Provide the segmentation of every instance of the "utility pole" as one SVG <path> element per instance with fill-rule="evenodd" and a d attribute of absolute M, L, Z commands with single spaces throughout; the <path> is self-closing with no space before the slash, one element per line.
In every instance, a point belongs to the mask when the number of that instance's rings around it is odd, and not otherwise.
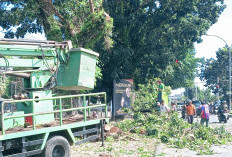
<path fill-rule="evenodd" d="M 229 113 L 231 110 L 231 49 L 229 46 Z M 228 48 L 228 45 L 227 46 Z"/>
<path fill-rule="evenodd" d="M 217 87 L 215 88 L 218 88 L 218 90 L 216 94 L 218 104 L 219 104 L 219 88 Z M 219 77 L 217 77 L 217 86 L 219 86 Z"/>
<path fill-rule="evenodd" d="M 196 85 L 196 100 L 198 100 L 197 95 L 197 90 L 198 90 Z"/>

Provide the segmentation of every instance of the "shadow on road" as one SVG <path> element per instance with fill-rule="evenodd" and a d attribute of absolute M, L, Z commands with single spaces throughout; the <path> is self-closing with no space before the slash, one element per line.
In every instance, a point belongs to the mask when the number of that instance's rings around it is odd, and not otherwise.
<path fill-rule="evenodd" d="M 221 124 L 223 123 L 217 122 L 210 122 L 213 124 Z"/>

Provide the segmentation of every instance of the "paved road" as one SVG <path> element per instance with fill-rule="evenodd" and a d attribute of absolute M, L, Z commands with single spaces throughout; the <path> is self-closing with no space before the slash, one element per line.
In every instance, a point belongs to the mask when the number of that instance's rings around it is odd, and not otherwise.
<path fill-rule="evenodd" d="M 230 145 L 224 145 L 222 146 L 212 146 L 213 151 L 214 149 L 215 155 L 214 153 L 213 157 L 231 157 L 232 155 L 232 146 Z M 217 115 L 210 115 L 210 124 L 208 124 L 212 127 L 218 127 L 224 125 L 227 131 L 231 132 L 232 135 L 232 117 L 230 117 L 230 119 L 226 122 L 228 123 L 220 123 L 218 119 Z M 205 155 L 202 157 L 210 157 L 210 156 L 210 155 Z M 195 119 L 199 121 L 200 121 L 200 118 Z M 211 157 L 212 157 L 212 156 L 211 154 Z"/>
<path fill-rule="evenodd" d="M 219 116 L 211 114 L 210 117 L 210 121 L 209 125 L 212 126 L 216 126 L 214 127 L 218 126 L 222 126 L 223 125 L 227 128 L 231 128 L 231 130 L 227 130 L 230 131 L 231 131 L 232 134 L 232 117 L 231 116 L 227 123 L 222 122 L 222 123 L 219 122 L 218 117 Z M 200 118 L 198 117 L 197 119 L 195 116 L 194 121 L 195 122 L 199 122 L 200 124 Z"/>
<path fill-rule="evenodd" d="M 221 124 L 219 121 L 217 115 L 212 115 L 211 113 L 210 117 L 210 121 L 209 125 L 212 127 L 218 127 L 224 125 L 227 130 L 228 131 L 232 133 L 232 117 L 230 117 L 230 118 L 227 122 L 227 123 L 222 122 Z M 195 118 L 195 123 L 196 121 L 200 122 L 200 118 Z"/>

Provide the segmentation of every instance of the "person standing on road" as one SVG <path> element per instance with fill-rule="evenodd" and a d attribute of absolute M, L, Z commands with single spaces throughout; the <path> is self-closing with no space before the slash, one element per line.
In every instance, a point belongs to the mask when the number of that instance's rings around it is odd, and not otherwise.
<path fill-rule="evenodd" d="M 209 123 L 209 106 L 205 103 L 203 102 L 202 104 L 200 118 L 201 116 L 201 122 L 200 120 L 201 125 L 205 125 L 203 124 L 206 123 L 206 127 L 208 127 Z"/>
<path fill-rule="evenodd" d="M 173 113 L 177 111 L 176 104 L 173 102 L 171 102 L 171 109 L 172 113 Z"/>
<path fill-rule="evenodd" d="M 209 105 L 209 109 L 210 113 L 213 113 L 213 103 L 212 101 Z"/>
<path fill-rule="evenodd" d="M 186 104 L 183 104 L 181 111 L 182 119 L 185 119 L 186 117 Z"/>
<path fill-rule="evenodd" d="M 160 111 L 160 106 L 161 106 L 160 102 L 157 102 L 157 109 L 159 113 Z"/>
<path fill-rule="evenodd" d="M 191 100 L 190 102 L 189 100 L 188 105 L 186 108 L 187 118 L 189 123 L 192 124 L 193 124 L 193 121 L 194 117 L 192 116 L 196 115 L 196 109 L 194 105 L 193 105 Z"/>
<path fill-rule="evenodd" d="M 160 105 L 160 111 L 161 115 L 165 114 L 169 112 L 169 110 L 167 106 L 167 105 L 164 104 L 164 100 L 161 100 Z"/>

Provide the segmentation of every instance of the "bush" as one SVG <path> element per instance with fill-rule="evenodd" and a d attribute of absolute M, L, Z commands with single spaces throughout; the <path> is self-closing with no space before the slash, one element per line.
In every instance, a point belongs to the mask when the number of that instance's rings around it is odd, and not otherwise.
<path fill-rule="evenodd" d="M 157 81 L 161 79 L 156 78 L 154 79 L 150 79 L 152 80 L 147 81 L 148 83 L 144 85 L 145 84 L 140 84 L 138 85 L 139 89 L 140 90 L 136 91 L 136 98 L 133 107 L 134 111 L 138 112 L 139 111 L 146 109 L 148 109 L 152 111 L 157 111 L 158 109 L 157 103 L 158 89 L 158 85 Z M 168 86 L 164 86 L 164 92 L 167 94 L 169 94 L 171 90 L 172 89 Z"/>

